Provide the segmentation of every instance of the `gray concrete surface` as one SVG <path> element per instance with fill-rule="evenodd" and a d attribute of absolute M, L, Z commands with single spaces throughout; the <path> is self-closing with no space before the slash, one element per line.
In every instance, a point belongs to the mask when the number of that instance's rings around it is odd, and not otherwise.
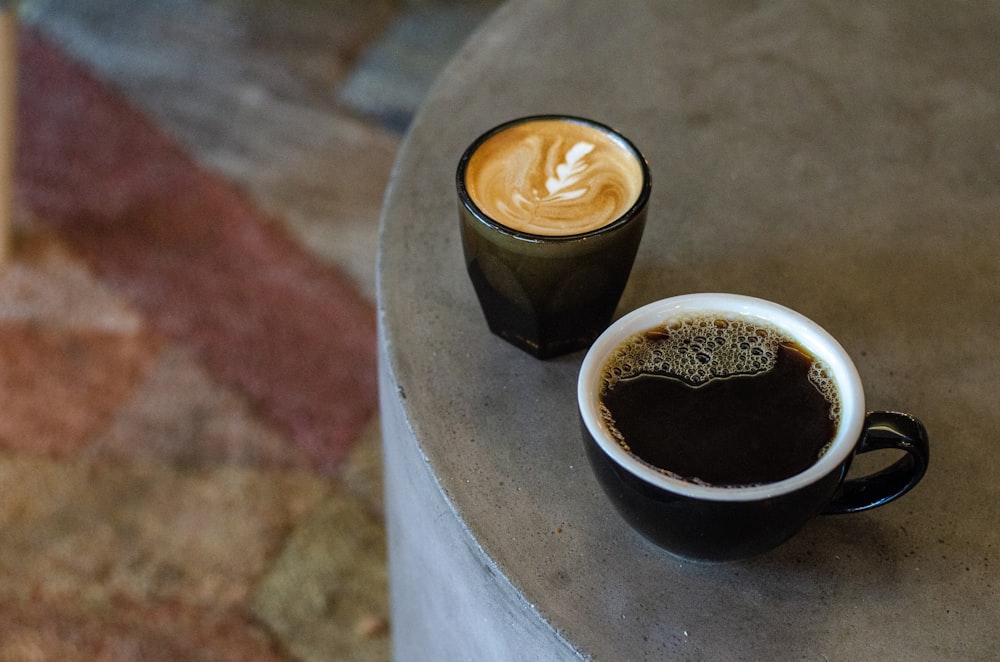
<path fill-rule="evenodd" d="M 394 642 L 399 659 L 503 659 L 510 651 L 609 660 L 789 659 L 976 660 L 994 657 L 1000 539 L 1000 460 L 992 449 L 1000 434 L 995 395 L 1000 389 L 1000 351 L 993 339 L 998 324 L 1000 171 L 1000 17 L 995 3 L 719 3 L 562 1 L 538 4 L 524 0 L 505 5 L 451 63 L 419 114 L 401 149 L 383 213 L 379 276 L 383 409 L 398 418 L 387 432 L 385 447 L 408 465 L 387 473 L 390 554 L 396 615 L 407 623 Z M 613 513 L 586 464 L 577 428 L 573 389 L 582 354 L 541 363 L 489 334 L 465 272 L 455 214 L 454 167 L 464 147 L 482 131 L 513 116 L 568 111 L 617 126 L 646 153 L 654 175 L 649 224 L 621 310 L 685 291 L 732 291 L 771 299 L 805 312 L 839 338 L 860 367 L 870 409 L 903 409 L 919 416 L 930 430 L 932 462 L 923 483 L 897 503 L 864 514 L 816 519 L 783 547 L 750 561 L 723 565 L 691 565 L 671 558 L 638 537 Z M 420 573 L 427 552 L 460 548 L 446 574 L 476 600 L 441 600 L 443 571 Z M 418 535 L 407 529 L 413 520 L 425 523 Z"/>

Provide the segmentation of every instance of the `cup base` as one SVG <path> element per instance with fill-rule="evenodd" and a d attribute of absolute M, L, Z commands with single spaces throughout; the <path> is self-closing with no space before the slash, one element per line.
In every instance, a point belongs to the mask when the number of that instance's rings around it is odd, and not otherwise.
<path fill-rule="evenodd" d="M 798 532 L 807 521 L 818 514 L 817 504 L 829 501 L 846 472 L 846 466 L 841 467 L 822 479 L 796 492 L 769 499 L 745 502 L 705 501 L 667 492 L 649 484 L 625 470 L 607 456 L 590 434 L 585 423 L 580 421 L 588 459 L 601 487 L 619 514 L 638 534 L 670 555 L 683 561 L 713 564 L 743 561 L 770 551 L 784 543 Z"/>
<path fill-rule="evenodd" d="M 624 284 L 590 296 L 580 305 L 555 307 L 534 302 L 524 294 L 515 300 L 500 294 L 487 278 L 479 262 L 473 261 L 468 264 L 468 271 L 489 329 L 494 334 L 538 359 L 547 359 L 589 348 L 610 323 Z"/>
<path fill-rule="evenodd" d="M 495 335 L 534 357 L 541 360 L 548 359 L 588 349 L 598 334 L 585 338 L 570 339 L 547 343 L 540 343 L 536 340 L 522 337 L 508 331 L 495 329 L 491 327 L 490 331 Z"/>

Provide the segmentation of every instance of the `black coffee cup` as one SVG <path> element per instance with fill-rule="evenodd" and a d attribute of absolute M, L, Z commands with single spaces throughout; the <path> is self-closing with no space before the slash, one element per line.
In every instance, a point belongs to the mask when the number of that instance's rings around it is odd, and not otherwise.
<path fill-rule="evenodd" d="M 641 534 L 676 556 L 697 561 L 725 561 L 745 558 L 768 551 L 794 535 L 811 518 L 820 514 L 852 513 L 884 505 L 908 492 L 926 472 L 929 454 L 926 430 L 916 418 L 899 412 L 865 412 L 863 387 L 854 364 L 839 343 L 818 325 L 788 308 L 755 298 L 728 294 L 693 294 L 657 301 L 620 318 L 597 339 L 585 357 L 579 377 L 577 394 L 586 452 L 600 484 L 620 514 Z M 716 442 L 721 450 L 698 471 L 729 477 L 724 485 L 655 464 L 637 454 L 610 407 L 609 390 L 670 365 L 681 366 L 665 378 L 697 399 L 709 398 L 708 391 L 697 391 L 720 381 L 766 399 L 778 389 L 771 381 L 757 394 L 748 379 L 778 370 L 749 352 L 794 356 L 804 367 L 787 373 L 806 377 L 828 405 L 829 440 L 788 475 L 763 480 L 748 472 L 771 469 L 773 462 L 757 462 L 756 454 L 782 455 L 773 450 L 755 451 L 737 435 L 717 442 L 690 431 L 682 438 L 665 425 L 651 436 L 655 444 L 673 444 L 697 455 Z M 905 454 L 884 469 L 865 476 L 847 478 L 852 459 L 861 453 L 892 448 Z M 665 395 L 662 402 L 622 411 L 648 412 L 649 419 L 679 405 Z M 739 406 L 722 398 L 719 412 L 697 424 L 727 419 L 726 409 Z M 777 404 L 775 417 L 793 416 L 801 405 Z M 646 342 L 656 343 L 655 366 L 649 366 Z M 733 323 L 755 331 L 740 336 L 728 329 Z M 689 357 L 672 363 L 670 353 L 690 352 Z M 787 435 L 798 445 L 798 422 Z M 702 324 L 705 331 L 687 332 L 685 325 Z M 746 472 L 749 481 L 732 480 Z M 640 349 L 621 349 L 637 342 Z M 779 338 L 771 345 L 768 334 Z M 754 408 L 772 407 L 754 402 Z"/>
<path fill-rule="evenodd" d="M 491 332 L 540 359 L 586 348 L 609 324 L 626 284 L 643 232 L 651 184 L 648 166 L 636 146 L 614 130 L 598 122 L 570 116 L 550 115 L 520 118 L 491 129 L 471 144 L 459 161 L 456 180 L 459 203 L 461 236 L 467 269 Z"/>

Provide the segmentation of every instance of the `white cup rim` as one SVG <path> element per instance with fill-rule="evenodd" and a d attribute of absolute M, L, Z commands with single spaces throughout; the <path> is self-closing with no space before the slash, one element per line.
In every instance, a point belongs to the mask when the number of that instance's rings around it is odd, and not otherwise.
<path fill-rule="evenodd" d="M 862 431 L 865 409 L 863 389 L 856 367 L 838 341 L 815 322 L 794 310 L 767 300 L 743 295 L 722 293 L 693 293 L 659 300 L 638 308 L 617 320 L 602 333 L 587 352 L 580 370 L 577 387 L 578 407 L 587 430 L 606 455 L 627 471 L 650 484 L 680 495 L 711 501 L 753 501 L 771 498 L 796 491 L 817 481 L 841 466 L 853 451 Z M 715 312 L 742 317 L 757 318 L 786 331 L 829 368 L 840 397 L 841 415 L 837 432 L 829 448 L 817 462 L 802 472 L 784 480 L 766 484 L 730 487 L 699 484 L 677 478 L 656 470 L 629 453 L 614 439 L 600 415 L 598 407 L 602 368 L 613 350 L 624 340 L 634 334 L 657 326 L 668 320 L 699 312 Z"/>

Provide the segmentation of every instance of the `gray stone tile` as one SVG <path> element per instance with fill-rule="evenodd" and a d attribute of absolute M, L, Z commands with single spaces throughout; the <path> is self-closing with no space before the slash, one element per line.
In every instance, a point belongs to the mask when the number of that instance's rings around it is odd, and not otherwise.
<path fill-rule="evenodd" d="M 351 75 L 335 94 L 339 100 L 366 116 L 374 118 L 384 126 L 400 132 L 405 131 L 425 94 L 447 62 L 480 23 L 498 5 L 496 1 L 482 0 L 478 2 L 415 2 L 398 17 L 390 29 L 365 52 Z"/>

